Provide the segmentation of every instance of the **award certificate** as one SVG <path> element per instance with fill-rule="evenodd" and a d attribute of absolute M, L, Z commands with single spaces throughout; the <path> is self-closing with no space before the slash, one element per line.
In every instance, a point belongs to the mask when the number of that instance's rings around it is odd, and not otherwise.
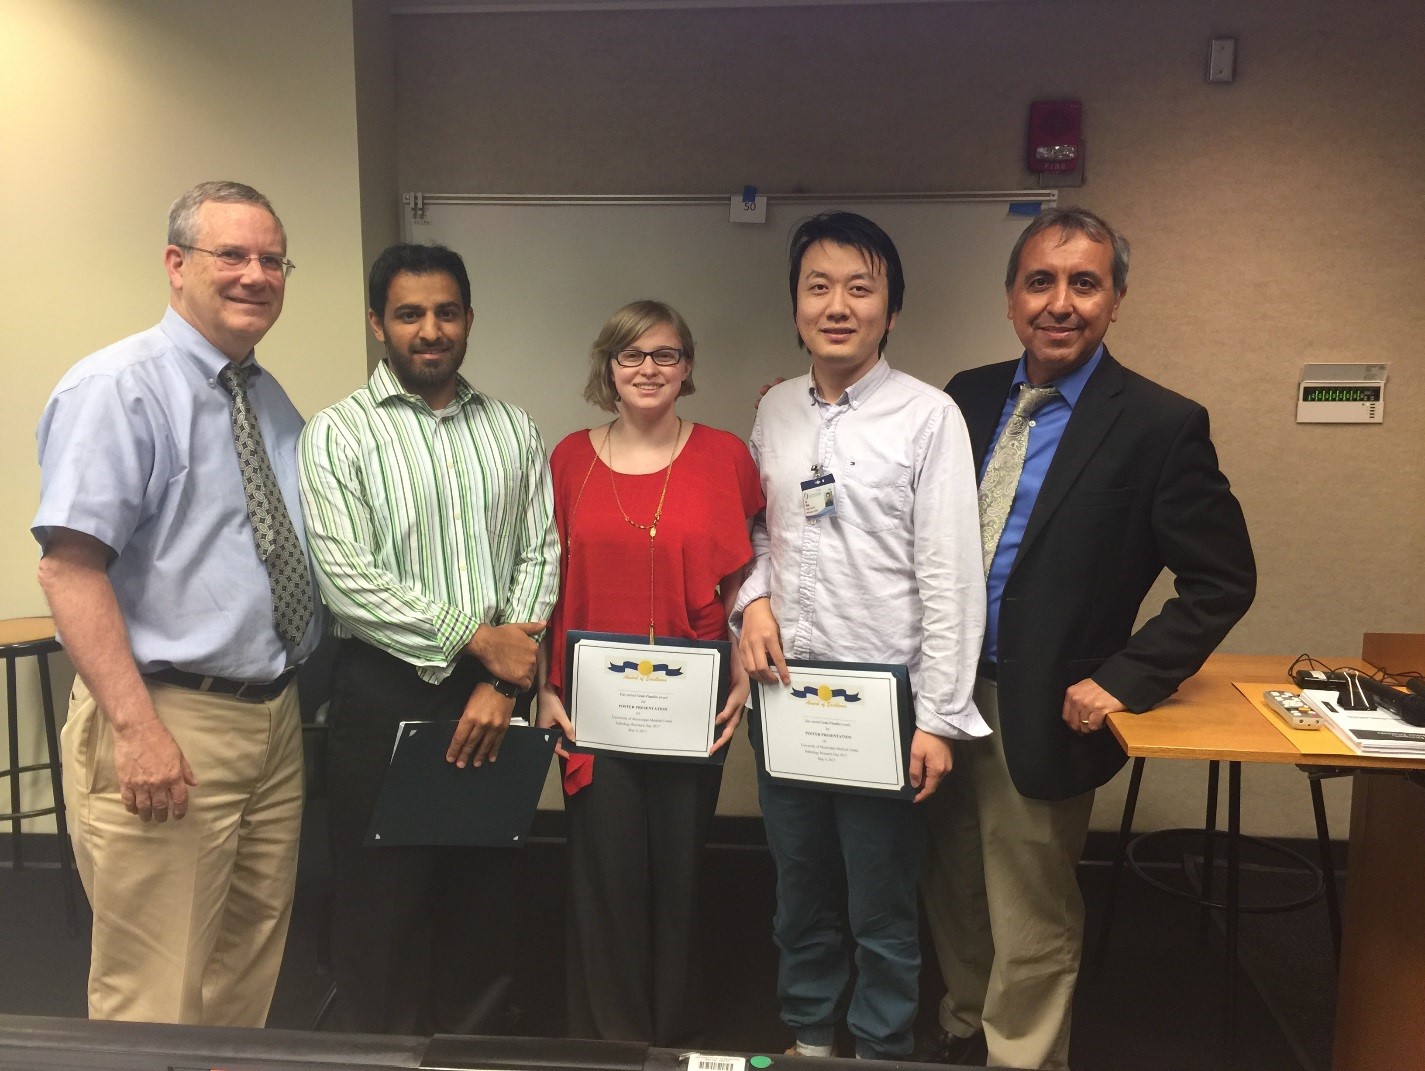
<path fill-rule="evenodd" d="M 788 660 L 791 686 L 756 684 L 756 723 L 752 729 L 764 775 L 775 780 L 802 782 L 829 789 L 913 797 L 907 773 L 914 718 L 907 667 L 900 665 L 879 665 Z"/>
<path fill-rule="evenodd" d="M 714 721 L 728 698 L 730 646 L 729 642 L 658 639 L 651 645 L 642 637 L 571 630 L 567 635 L 566 704 L 575 734 L 574 751 L 610 751 L 629 757 L 665 760 L 722 763 L 727 749 L 708 755 L 721 730 Z"/>

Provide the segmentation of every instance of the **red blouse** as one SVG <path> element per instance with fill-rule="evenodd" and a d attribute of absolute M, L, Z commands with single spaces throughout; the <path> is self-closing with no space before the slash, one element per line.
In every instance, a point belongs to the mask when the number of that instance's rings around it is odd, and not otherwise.
<path fill-rule="evenodd" d="M 549 684 L 562 694 L 567 629 L 579 629 L 647 636 L 650 618 L 649 533 L 626 522 L 620 506 L 630 519 L 646 526 L 653 518 L 666 475 L 669 487 L 653 544 L 652 619 L 658 636 L 716 641 L 727 637 L 726 614 L 716 585 L 752 559 L 747 522 L 765 506 L 758 473 L 745 443 L 728 432 L 696 423 L 671 468 L 637 476 L 613 473 L 596 455 L 589 431 L 577 431 L 564 438 L 551 454 L 555 516 L 563 550 L 560 599 L 552 615 Z M 617 482 L 617 503 L 610 478 Z"/>

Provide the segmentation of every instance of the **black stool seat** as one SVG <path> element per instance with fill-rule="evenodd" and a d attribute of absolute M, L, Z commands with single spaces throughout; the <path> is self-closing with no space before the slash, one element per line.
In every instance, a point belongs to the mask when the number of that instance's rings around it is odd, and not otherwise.
<path fill-rule="evenodd" d="M 26 864 L 20 826 L 25 821 L 48 815 L 54 815 L 58 836 L 59 856 L 67 916 L 71 932 L 78 931 L 78 916 L 73 883 L 73 863 L 69 841 L 61 775 L 61 760 L 48 656 L 62 650 L 51 617 L 31 617 L 0 621 L 0 653 L 6 664 L 8 767 L 0 771 L 0 779 L 9 779 L 9 811 L 0 813 L 0 822 L 10 823 L 11 862 L 15 870 L 22 870 Z M 47 761 L 27 764 L 20 763 L 17 661 L 29 657 L 37 658 L 42 702 L 43 726 L 47 750 Z M 52 795 L 50 805 L 28 808 L 22 805 L 21 775 L 48 770 Z"/>

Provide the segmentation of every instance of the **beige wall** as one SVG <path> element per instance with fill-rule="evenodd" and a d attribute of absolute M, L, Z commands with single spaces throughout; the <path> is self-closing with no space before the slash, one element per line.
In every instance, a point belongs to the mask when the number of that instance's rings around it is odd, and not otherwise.
<path fill-rule="evenodd" d="M 397 175 L 395 114 L 394 63 L 389 12 L 390 0 L 353 0 L 357 121 L 363 265 L 371 265 L 380 251 L 401 238 L 397 208 L 400 197 Z M 368 367 L 373 368 L 385 354 L 382 345 L 367 331 Z"/>
<path fill-rule="evenodd" d="M 39 496 L 33 430 L 50 391 L 66 369 L 92 350 L 158 322 L 168 300 L 161 260 L 168 204 L 195 181 L 228 177 L 251 183 L 272 198 L 290 233 L 289 255 L 299 265 L 288 286 L 285 313 L 258 351 L 305 414 L 332 402 L 364 380 L 365 362 L 352 10 L 345 0 L 214 0 L 201 4 L 180 0 L 0 0 L 0 208 L 6 245 L 0 268 L 5 307 L 6 389 L 0 393 L 0 450 L 6 473 L 0 511 L 0 617 L 47 613 L 35 576 L 37 549 L 27 529 Z M 32 710 L 37 688 L 26 679 L 22 699 Z"/>
<path fill-rule="evenodd" d="M 1108 342 L 1132 367 L 1207 404 L 1224 467 L 1243 501 L 1260 559 L 1259 602 L 1226 643 L 1233 650 L 1358 654 L 1364 630 L 1420 631 L 1425 465 L 1420 413 L 1425 410 L 1425 305 L 1415 291 L 1425 272 L 1425 138 L 1411 108 L 1425 97 L 1425 10 L 1414 0 L 1193 0 L 1030 0 L 1026 2 L 661 12 L 405 16 L 394 19 L 400 189 L 442 193 L 700 193 L 743 188 L 817 193 L 1012 188 L 1030 183 L 1021 163 L 1027 106 L 1034 98 L 1079 98 L 1086 112 L 1088 182 L 1063 200 L 1100 209 L 1135 241 L 1129 296 Z M 1296 426 L 1292 393 L 1304 361 L 1390 361 L 1386 424 L 1378 427 Z M 1295 771 L 1248 770 L 1246 822 L 1259 831 L 1304 833 L 1310 828 L 1305 783 Z M 1200 768 L 1160 762 L 1148 772 L 1144 822 L 1191 821 L 1203 798 Z M 1219 34 L 1239 38 L 1238 81 L 1226 86 L 1204 83 L 1208 39 Z M 948 356 L 946 370 L 1015 355 L 1007 324 L 1002 352 Z M 910 280 L 907 308 L 934 299 L 934 280 Z M 1118 801 L 1112 788 L 1102 797 L 1098 825 L 1111 824 Z"/>

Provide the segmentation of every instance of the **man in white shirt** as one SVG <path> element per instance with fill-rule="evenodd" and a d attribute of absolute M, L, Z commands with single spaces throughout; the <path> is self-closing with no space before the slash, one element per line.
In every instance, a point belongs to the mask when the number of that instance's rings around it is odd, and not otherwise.
<path fill-rule="evenodd" d="M 896 247 L 876 223 L 854 214 L 835 211 L 805 220 L 792 238 L 789 280 L 798 335 L 813 359 L 810 374 L 774 387 L 762 401 L 751 441 L 768 504 L 753 533 L 756 562 L 738 600 L 741 654 L 749 672 L 766 684 L 789 684 L 785 657 L 908 665 L 916 720 L 909 774 L 919 802 L 932 794 L 951 765 L 951 741 L 989 733 L 971 697 L 983 631 L 985 603 L 974 469 L 965 425 L 955 404 L 944 393 L 892 369 L 881 356 L 902 304 L 904 283 Z M 759 795 L 779 885 L 773 936 L 780 950 L 779 989 L 783 1021 L 795 1031 L 798 1054 L 829 1056 L 852 966 L 845 931 L 854 939 L 857 977 L 845 1015 L 859 1058 L 897 1059 L 911 1053 L 920 966 L 916 889 L 925 836 L 921 810 L 904 800 L 764 782 Z M 830 475 L 831 512 L 807 516 L 802 484 Z"/>

